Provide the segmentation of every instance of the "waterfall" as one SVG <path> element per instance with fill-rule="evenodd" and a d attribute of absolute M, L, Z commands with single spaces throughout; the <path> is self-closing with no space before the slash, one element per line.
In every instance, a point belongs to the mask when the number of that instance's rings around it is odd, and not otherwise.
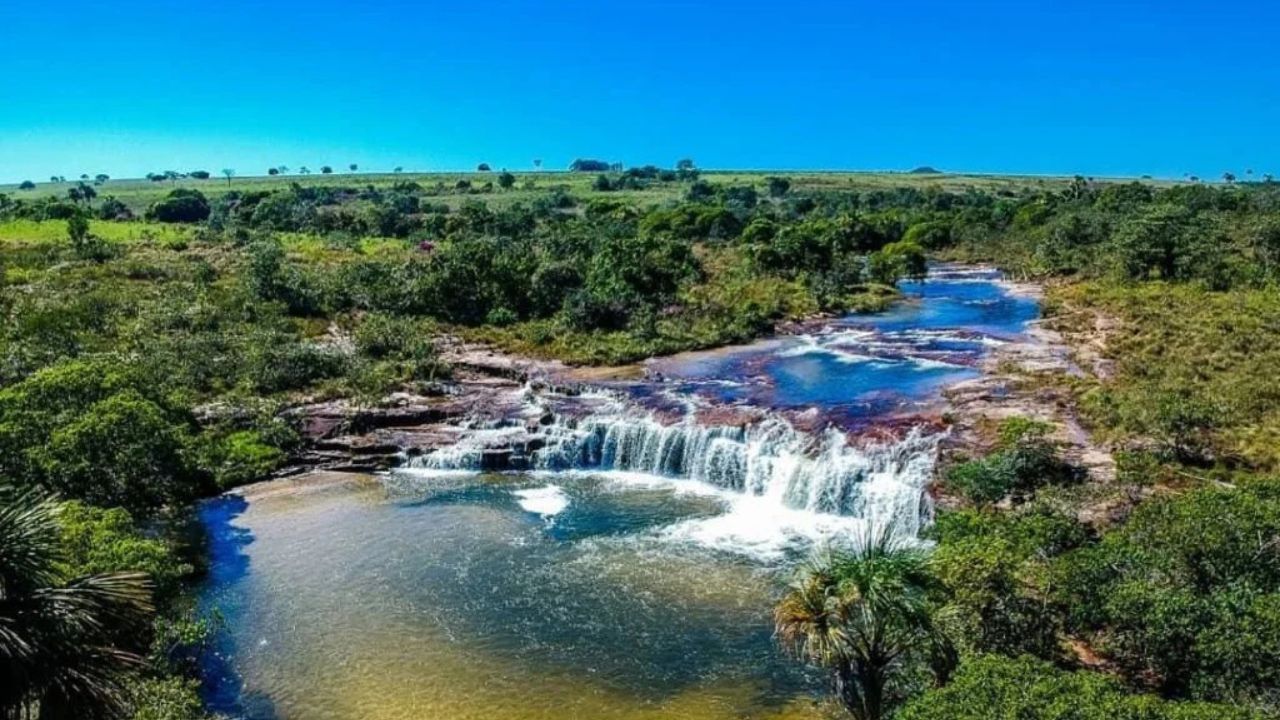
<path fill-rule="evenodd" d="M 900 441 L 865 447 L 851 446 L 841 432 L 829 431 L 815 437 L 798 432 L 777 417 L 748 427 L 699 425 L 691 419 L 667 426 L 647 416 L 618 412 L 590 416 L 580 420 L 555 421 L 532 430 L 515 427 L 476 430 L 454 446 L 408 461 L 410 466 L 433 469 L 501 470 L 506 469 L 623 471 L 699 482 L 721 491 L 751 497 L 777 508 L 895 524 L 901 532 L 915 535 L 932 514 L 925 487 L 931 477 L 939 436 L 915 429 Z"/>

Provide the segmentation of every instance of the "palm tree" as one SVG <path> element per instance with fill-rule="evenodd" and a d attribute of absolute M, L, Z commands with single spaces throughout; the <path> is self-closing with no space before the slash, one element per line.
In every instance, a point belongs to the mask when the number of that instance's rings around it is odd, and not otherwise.
<path fill-rule="evenodd" d="M 850 550 L 827 553 L 806 565 L 774 610 L 775 632 L 786 649 L 797 657 L 831 670 L 835 694 L 856 720 L 880 720 L 907 695 L 910 671 L 927 668 L 938 683 L 945 682 L 956 661 L 955 650 L 934 623 L 927 594 L 934 585 L 921 551 L 904 543 L 890 526 L 865 531 Z"/>
<path fill-rule="evenodd" d="M 145 648 L 153 611 L 150 580 L 142 573 L 111 573 L 66 580 L 60 571 L 63 561 L 57 515 L 59 506 L 53 498 L 33 490 L 18 491 L 7 485 L 0 485 L 0 718 L 52 720 L 75 718 L 106 718 L 119 716 L 126 708 L 124 682 L 143 661 L 138 652 Z"/>

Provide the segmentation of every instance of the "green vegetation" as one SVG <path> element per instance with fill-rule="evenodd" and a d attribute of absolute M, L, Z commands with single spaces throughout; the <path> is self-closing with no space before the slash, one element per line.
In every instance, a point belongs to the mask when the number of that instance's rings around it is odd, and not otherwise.
<path fill-rule="evenodd" d="M 879 720 L 889 716 L 902 701 L 931 683 L 945 684 L 956 661 L 948 636 L 936 626 L 927 600 L 933 581 L 926 569 L 924 553 L 902 545 L 890 527 L 866 532 L 850 551 L 834 553 L 803 569 L 787 594 L 779 601 L 774 613 L 776 631 L 783 644 L 796 656 L 830 670 L 836 696 L 856 720 Z"/>
<path fill-rule="evenodd" d="M 126 665 L 101 666 L 102 716 L 169 719 L 199 716 L 190 659 L 210 621 L 193 616 L 184 592 L 201 563 L 181 532 L 196 498 L 267 475 L 287 460 L 299 437 L 280 410 L 299 401 L 339 397 L 374 403 L 396 388 L 424 389 L 450 373 L 434 342 L 447 333 L 519 352 L 581 363 L 612 363 L 758 338 L 786 319 L 887 306 L 897 279 L 922 275 L 926 257 L 995 262 L 1020 276 L 1047 278 L 1052 319 L 1067 333 L 1094 334 L 1110 362 L 1098 376 L 1027 378 L 1062 389 L 1094 435 L 1118 449 L 1119 476 L 1110 484 L 1087 483 L 1038 423 L 1007 422 L 989 455 L 951 466 L 939 489 L 954 506 L 938 515 L 928 556 L 877 543 L 809 570 L 778 611 L 779 633 L 800 656 L 833 672 L 840 698 L 860 717 L 1094 717 L 1175 718 L 1275 716 L 1280 618 L 1279 516 L 1273 473 L 1280 468 L 1280 392 L 1273 369 L 1280 360 L 1280 189 L 1271 182 L 1207 185 L 956 176 L 924 172 L 896 175 L 710 173 L 685 160 L 672 169 L 630 168 L 584 158 L 574 173 L 418 175 L 287 174 L 246 179 L 234 171 L 153 174 L 150 180 L 32 183 L 0 190 L 0 476 L 15 488 L 1 505 L 19 527 L 23 506 L 39 505 L 40 566 L 18 566 L 6 552 L 0 604 L 49 588 L 91 588 L 101 573 L 145 571 L 154 587 L 155 618 L 135 593 L 132 614 L 73 629 L 37 612 L 18 629 L 48 634 L 50 653 L 117 648 Z M 48 677 L 45 660 L 9 651 L 0 715 L 81 702 Z M 20 527 L 0 542 L 26 542 Z"/>
<path fill-rule="evenodd" d="M 1275 248 L 1280 217 L 1280 188 L 1270 183 L 1222 187 L 1092 183 L 1080 178 L 1055 190 L 1017 193 L 973 206 L 919 213 L 902 236 L 942 258 L 995 262 L 1018 275 L 1049 280 L 1048 313 L 1056 326 L 1106 355 L 1095 376 L 1031 376 L 1024 382 L 1057 385 L 1076 404 L 1090 432 L 1117 450 L 1118 478 L 1108 485 L 1087 482 L 1064 461 L 1046 426 L 1016 418 L 1003 425 L 989 455 L 950 466 L 940 488 L 956 507 L 939 514 L 928 571 L 935 588 L 928 611 L 961 652 L 958 673 L 943 687 L 921 691 L 900 710 L 900 717 L 1139 718 L 1273 717 L 1277 714 L 1274 640 L 1280 636 L 1275 609 L 1280 587 L 1274 565 L 1280 529 L 1276 524 L 1277 400 L 1274 371 L 1280 316 Z"/>
<path fill-rule="evenodd" d="M 1057 457 L 1058 449 L 1048 437 L 1052 427 L 1046 423 L 1030 421 L 1020 418 L 1012 418 L 1002 425 L 996 450 L 984 458 L 957 464 L 948 471 L 947 481 L 950 488 L 959 492 L 972 503 L 979 505 L 989 505 L 1010 497 L 1021 499 L 1033 493 L 1036 488 L 1047 485 L 1061 485 L 1073 481 L 1077 473 Z"/>
<path fill-rule="evenodd" d="M 152 615 L 151 582 L 142 572 L 114 572 L 109 562 L 101 565 L 107 571 L 84 575 L 65 551 L 60 535 L 57 504 L 33 490 L 20 491 L 6 484 L 0 487 L 0 659 L 0 709 L 6 717 L 110 717 L 128 708 L 128 681 L 136 666 L 142 665 Z"/>
<path fill-rule="evenodd" d="M 1246 720 L 1254 717 L 1248 710 L 1215 704 L 1166 702 L 1153 697 L 1127 693 L 1120 684 L 1101 674 L 1089 672 L 1066 672 L 1029 657 L 1013 659 L 996 656 L 980 656 L 966 662 L 948 686 L 927 692 L 907 706 L 898 716 L 902 720 L 1008 720 L 1027 718 L 1046 720 Z"/>

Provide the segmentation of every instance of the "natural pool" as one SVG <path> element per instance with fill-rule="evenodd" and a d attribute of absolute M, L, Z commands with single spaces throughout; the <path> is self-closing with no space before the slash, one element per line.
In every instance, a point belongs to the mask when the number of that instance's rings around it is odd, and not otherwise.
<path fill-rule="evenodd" d="M 846 536 L 866 521 L 919 520 L 928 513 L 924 495 L 933 445 L 920 435 L 880 448 L 850 447 L 841 438 L 810 442 L 782 428 L 720 433 L 689 424 L 673 428 L 622 413 L 555 430 L 534 471 L 491 475 L 472 469 L 466 452 L 383 476 L 327 475 L 269 484 L 207 503 L 201 514 L 211 536 L 212 574 L 202 601 L 226 618 L 217 653 L 208 659 L 213 708 L 245 718 L 458 718 L 691 718 L 823 718 L 823 679 L 783 656 L 772 639 L 771 606 L 793 568 L 814 546 Z M 925 402 L 941 383 L 977 373 L 970 361 L 1001 337 L 1012 337 L 1034 316 L 1035 302 L 1011 296 L 988 274 L 942 274 L 923 286 L 908 287 L 918 300 L 882 315 L 844 320 L 818 336 L 778 340 L 755 347 L 760 383 L 776 403 L 838 408 L 871 392 L 889 391 L 900 402 Z M 900 384 L 866 366 L 871 361 L 943 380 Z M 798 394 L 780 378 L 797 374 L 830 378 L 818 395 Z M 850 343 L 837 337 L 871 329 L 858 353 L 877 360 L 840 362 Z M 707 392 L 693 371 L 684 373 L 689 392 Z M 935 359 L 940 366 L 912 369 L 905 366 Z"/>
<path fill-rule="evenodd" d="M 715 498 L 594 477 L 576 478 L 548 496 L 544 479 L 516 476 L 437 476 L 422 484 L 361 478 L 326 489 L 243 501 L 232 497 L 209 504 L 203 516 L 213 533 L 217 576 L 206 600 L 223 608 L 227 623 L 225 678 L 214 704 L 257 718 L 487 718 L 805 717 L 814 710 L 807 691 L 815 687 L 799 668 L 775 652 L 768 610 L 777 579 L 749 559 L 671 543 L 654 531 L 681 520 L 713 515 L 720 509 Z"/>

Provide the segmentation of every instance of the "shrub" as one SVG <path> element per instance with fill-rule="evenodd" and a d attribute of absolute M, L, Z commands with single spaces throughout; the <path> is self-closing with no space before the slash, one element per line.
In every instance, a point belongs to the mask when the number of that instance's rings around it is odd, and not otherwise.
<path fill-rule="evenodd" d="M 180 588 L 180 581 L 195 571 L 190 565 L 183 563 L 164 541 L 144 534 L 126 510 L 119 508 L 105 509 L 71 501 L 62 504 L 59 513 L 62 543 L 65 549 L 66 575 L 72 578 L 91 574 L 139 571 L 149 575 L 156 589 L 157 598 L 163 601 L 174 598 Z"/>
<path fill-rule="evenodd" d="M 904 278 L 916 280 L 923 279 L 927 273 L 926 257 L 922 248 L 914 242 L 904 240 L 887 244 L 878 251 L 871 254 L 867 260 L 867 272 L 871 279 L 882 284 L 891 285 Z"/>
<path fill-rule="evenodd" d="M 213 716 L 208 715 L 204 709 L 204 703 L 200 695 L 200 684 L 197 680 L 174 676 L 141 678 L 128 685 L 129 703 L 132 708 L 132 720 L 212 720 Z"/>
<path fill-rule="evenodd" d="M 209 472 L 219 488 L 231 488 L 261 479 L 281 465 L 286 457 L 285 453 L 278 447 L 266 441 L 262 434 L 255 430 L 246 429 L 229 432 L 207 432 L 203 440 L 200 461 L 202 468 Z"/>
<path fill-rule="evenodd" d="M 160 384 L 114 358 L 91 361 L 69 361 L 46 368 L 0 392 L 0 473 L 28 483 L 40 483 L 70 499 L 77 499 L 101 506 L 122 506 L 139 518 L 162 506 L 191 498 L 198 484 L 184 453 L 190 437 L 190 416 L 170 405 Z"/>
<path fill-rule="evenodd" d="M 499 307 L 491 310 L 487 315 L 485 320 L 486 324 L 502 327 L 516 323 L 519 319 L 515 312 L 505 307 Z"/>
<path fill-rule="evenodd" d="M 1021 720 L 1261 720 L 1259 716 L 1243 708 L 1202 703 L 1172 703 L 1147 695 L 1130 695 L 1115 681 L 1100 673 L 1062 671 L 1049 664 L 1026 657 L 1015 659 L 996 656 L 979 656 L 965 660 L 950 683 L 944 687 L 930 690 L 909 703 L 896 717 L 900 720 L 989 720 L 993 718 L 1017 718 Z"/>
<path fill-rule="evenodd" d="M 104 220 L 128 220 L 133 218 L 132 211 L 123 202 L 112 196 L 106 196 L 97 208 L 97 218 Z"/>
<path fill-rule="evenodd" d="M 336 350 L 309 343 L 297 342 L 267 347 L 255 346 L 250 350 L 247 373 L 252 389 L 262 393 L 273 393 L 306 388 L 323 379 L 339 377 L 347 367 L 347 358 Z"/>
<path fill-rule="evenodd" d="M 186 223 L 202 222 L 210 216 L 210 206 L 203 193 L 191 189 L 179 188 L 170 191 L 166 197 L 152 205 L 146 213 L 146 219 L 163 222 Z"/>
<path fill-rule="evenodd" d="M 1152 499 L 1138 508 L 1124 525 L 1106 534 L 1101 543 L 1066 554 L 1055 565 L 1055 600 L 1071 611 L 1068 617 L 1074 632 L 1098 634 L 1100 649 L 1136 683 L 1155 683 L 1165 694 L 1235 702 L 1265 702 L 1280 677 L 1280 593 L 1280 556 L 1269 548 L 1280 535 L 1280 509 L 1275 502 L 1278 484 L 1273 480 L 1250 483 L 1234 489 L 1204 488 L 1180 496 Z"/>
<path fill-rule="evenodd" d="M 44 483 L 69 498 L 78 498 L 102 506 L 118 505 L 145 514 L 172 502 L 189 499 L 195 490 L 183 451 L 188 438 L 187 429 L 172 422 L 163 409 L 132 390 L 126 390 L 89 406 L 82 415 L 54 430 L 44 445 L 32 449 L 32 455 Z"/>
<path fill-rule="evenodd" d="M 1058 446 L 1047 437 L 1052 427 L 1042 422 L 1016 417 L 1005 420 L 1000 429 L 997 450 L 985 458 L 962 463 L 951 468 L 947 474 L 947 484 L 977 505 L 991 505 L 1013 494 L 1016 499 L 1022 499 L 1037 488 L 1048 485 L 1069 483 L 1080 479 L 1080 472 L 1060 460 Z"/>

